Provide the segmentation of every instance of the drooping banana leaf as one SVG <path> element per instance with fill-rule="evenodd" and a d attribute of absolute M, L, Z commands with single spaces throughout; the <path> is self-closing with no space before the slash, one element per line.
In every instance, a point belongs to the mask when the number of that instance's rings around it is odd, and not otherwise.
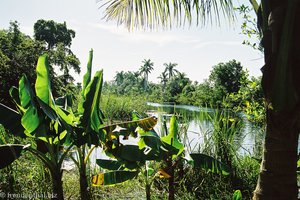
<path fill-rule="evenodd" d="M 101 129 L 106 131 L 107 135 L 112 134 L 127 136 L 131 135 L 136 137 L 137 136 L 136 131 L 138 127 L 142 128 L 143 130 L 147 132 L 148 131 L 153 130 L 153 129 L 157 122 L 157 119 L 154 117 L 149 117 L 143 119 L 132 121 L 120 123 L 115 124 L 107 126 L 102 127 Z"/>
<path fill-rule="evenodd" d="M 102 186 L 113 185 L 124 182 L 128 180 L 132 179 L 140 172 L 136 171 L 127 171 L 121 170 L 123 171 L 114 171 L 105 173 L 101 173 L 97 175 L 92 177 L 92 186 Z"/>
<path fill-rule="evenodd" d="M 230 168 L 226 165 L 214 158 L 210 156 L 203 154 L 193 154 L 195 153 L 189 155 L 193 158 L 193 164 L 194 168 L 200 168 L 210 172 L 217 173 L 224 175 L 229 175 L 231 172 Z"/>
<path fill-rule="evenodd" d="M 27 149 L 30 145 L 26 145 L 12 144 L 7 144 L 3 145 L 0 145 L 0 169 L 1 169 L 9 165 L 14 161 L 20 157 L 22 151 Z"/>
<path fill-rule="evenodd" d="M 70 125 L 55 111 L 61 109 L 57 106 L 55 110 L 37 97 L 37 101 L 43 112 L 52 122 L 51 121 L 50 126 L 53 126 L 52 131 L 47 131 L 48 135 L 42 135 L 44 136 L 38 138 L 46 142 L 48 142 L 47 141 L 54 144 L 65 139 L 66 143 L 70 144 L 70 135 L 72 131 L 72 129 Z M 70 121 L 67 116 L 63 115 L 64 118 Z M 43 137 L 47 137 L 48 138 L 43 139 Z M 55 134 L 50 134 L 50 133 L 54 133 Z"/>
<path fill-rule="evenodd" d="M 120 162 L 116 160 L 99 159 L 96 159 L 96 161 L 97 165 L 104 169 L 111 170 L 123 170 L 124 168 Z"/>
<path fill-rule="evenodd" d="M 16 135 L 21 137 L 25 137 L 23 125 L 22 127 L 21 123 L 21 117 L 18 112 L 0 103 L 0 124 L 2 124 L 6 130 L 8 130 L 11 134 Z"/>
<path fill-rule="evenodd" d="M 42 120 L 41 116 L 39 115 L 38 108 L 35 101 L 34 102 L 35 95 L 26 76 L 24 76 L 20 79 L 19 84 L 19 92 L 20 108 L 23 113 L 21 120 L 22 125 L 25 129 L 25 135 L 30 136 L 34 135 L 33 131 L 34 132 L 37 129 L 40 124 Z"/>
<path fill-rule="evenodd" d="M 178 123 L 175 115 L 173 115 L 170 120 L 170 125 L 169 132 L 167 136 L 161 138 L 161 140 L 167 144 L 172 146 L 179 150 L 178 151 L 177 155 L 174 155 L 174 157 L 178 156 L 179 155 L 183 152 L 184 148 L 184 145 L 179 141 L 178 136 Z"/>

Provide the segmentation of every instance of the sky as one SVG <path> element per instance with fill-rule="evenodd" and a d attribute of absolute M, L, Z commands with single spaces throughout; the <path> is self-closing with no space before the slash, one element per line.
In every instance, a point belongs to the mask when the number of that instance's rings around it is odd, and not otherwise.
<path fill-rule="evenodd" d="M 178 63 L 177 69 L 181 72 L 184 72 L 191 80 L 201 82 L 208 77 L 213 66 L 221 62 L 227 62 L 234 59 L 240 62 L 244 68 L 248 70 L 251 76 L 261 76 L 260 68 L 263 66 L 263 56 L 260 52 L 242 44 L 242 41 L 248 37 L 242 35 L 240 29 L 241 21 L 238 15 L 235 24 L 231 25 L 226 23 L 220 27 L 216 25 L 210 26 L 173 27 L 172 30 L 145 30 L 147 31 L 134 30 L 129 32 L 125 27 L 119 26 L 114 22 L 108 22 L 103 18 L 104 14 L 95 0 L 2 0 L 0 2 L 0 29 L 8 29 L 10 21 L 18 20 L 21 31 L 33 37 L 33 26 L 36 21 L 40 19 L 51 20 L 61 23 L 66 22 L 69 29 L 73 29 L 76 33 L 76 37 L 73 40 L 71 49 L 81 62 L 81 66 L 82 72 L 78 75 L 74 74 L 76 82 L 81 82 L 83 76 L 86 70 L 86 65 L 90 48 L 94 49 L 93 66 L 93 72 L 103 69 L 105 81 L 113 80 L 117 71 L 138 71 L 144 59 L 151 59 L 154 64 L 154 69 L 149 76 L 149 80 L 153 82 L 158 82 L 157 78 L 164 70 L 163 63 Z M 248 0 L 240 0 L 240 3 L 248 3 Z"/>

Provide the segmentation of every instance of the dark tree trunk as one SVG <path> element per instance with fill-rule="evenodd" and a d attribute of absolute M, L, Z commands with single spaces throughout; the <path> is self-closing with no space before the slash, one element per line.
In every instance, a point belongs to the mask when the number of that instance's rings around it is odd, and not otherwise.
<path fill-rule="evenodd" d="M 297 181 L 297 158 L 299 130 L 300 99 L 300 36 L 299 38 L 300 24 L 299 3 L 289 7 L 290 0 L 285 1 L 273 0 L 262 0 L 263 7 L 261 24 L 263 32 L 263 38 L 262 43 L 264 47 L 265 61 L 265 65 L 263 68 L 263 79 L 262 83 L 267 103 L 267 125 L 263 157 L 258 181 L 253 198 L 254 200 L 265 199 L 263 200 L 274 199 L 278 200 L 285 199 L 290 200 L 297 199 L 298 194 Z M 292 9 L 296 10 L 295 14 L 290 21 L 288 20 Z M 286 34 L 287 28 L 291 28 L 290 35 Z"/>
<path fill-rule="evenodd" d="M 150 184 L 146 184 L 146 198 L 147 200 L 151 200 L 151 185 Z"/>
<path fill-rule="evenodd" d="M 56 170 L 55 172 L 51 172 L 52 178 L 53 193 L 53 197 L 52 199 L 60 200 L 64 200 L 63 190 L 62 173 L 60 169 Z"/>
<path fill-rule="evenodd" d="M 174 200 L 175 198 L 174 182 L 174 168 L 172 164 L 172 158 L 170 157 L 168 161 L 167 159 L 167 163 L 169 171 L 168 171 L 170 176 L 169 181 L 169 185 L 168 187 L 169 191 L 169 195 L 168 199 L 170 200 Z"/>
<path fill-rule="evenodd" d="M 80 191 L 81 199 L 84 200 L 89 200 L 90 198 L 89 188 L 87 178 L 86 169 L 86 165 L 83 163 L 81 163 L 80 172 Z"/>
<path fill-rule="evenodd" d="M 293 116 L 287 116 L 283 118 L 284 114 L 276 114 L 268 110 L 267 125 L 267 129 L 265 141 L 264 153 L 259 178 L 253 199 L 285 199 L 290 200 L 297 199 L 298 190 L 297 185 L 297 158 L 298 136 L 299 134 L 296 122 Z"/>

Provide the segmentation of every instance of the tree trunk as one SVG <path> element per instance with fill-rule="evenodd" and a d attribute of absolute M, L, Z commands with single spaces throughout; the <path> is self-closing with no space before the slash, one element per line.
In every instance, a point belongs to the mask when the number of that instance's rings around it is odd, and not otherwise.
<path fill-rule="evenodd" d="M 169 190 L 169 195 L 168 199 L 170 200 L 174 200 L 175 198 L 174 182 L 174 167 L 171 165 L 173 164 L 172 161 L 172 157 L 170 157 L 167 161 L 168 172 L 170 176 L 168 183 L 169 182 L 168 188 Z"/>
<path fill-rule="evenodd" d="M 147 200 L 151 200 L 151 185 L 147 183 L 146 184 L 146 198 Z"/>
<path fill-rule="evenodd" d="M 60 169 L 56 170 L 55 172 L 51 172 L 52 178 L 52 182 L 53 190 L 52 199 L 59 200 L 64 200 L 63 190 L 62 173 Z"/>
<path fill-rule="evenodd" d="M 262 17 L 260 25 L 262 27 L 263 35 L 262 44 L 264 48 L 265 62 L 263 69 L 263 88 L 267 104 L 267 125 L 264 148 L 263 158 L 258 181 L 253 198 L 254 200 L 265 199 L 263 200 L 274 199 L 278 200 L 285 199 L 290 200 L 297 199 L 298 194 L 297 181 L 297 157 L 298 149 L 300 102 L 299 103 L 300 89 L 300 81 L 299 77 L 300 69 L 300 37 L 299 39 L 300 24 L 299 3 L 290 0 L 286 1 L 275 0 L 262 0 Z"/>
<path fill-rule="evenodd" d="M 81 199 L 84 200 L 88 200 L 90 199 L 88 183 L 87 178 L 86 171 L 86 167 L 85 163 L 81 163 L 80 172 L 80 191 Z"/>
<path fill-rule="evenodd" d="M 298 136 L 299 134 L 297 124 L 294 116 L 286 116 L 283 114 L 278 114 L 268 111 L 267 120 L 267 127 L 263 159 L 261 165 L 261 169 L 256 189 L 254 192 L 254 200 L 260 199 L 269 200 L 267 199 L 273 200 L 274 199 L 278 200 L 285 199 L 290 200 L 297 199 L 298 190 L 297 185 L 297 158 Z"/>

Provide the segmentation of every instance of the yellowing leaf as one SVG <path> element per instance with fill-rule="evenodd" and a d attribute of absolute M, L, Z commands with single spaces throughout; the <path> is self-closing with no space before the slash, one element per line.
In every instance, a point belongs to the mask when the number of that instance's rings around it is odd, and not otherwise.
<path fill-rule="evenodd" d="M 102 174 L 99 174 L 95 176 L 92 177 L 92 186 L 103 186 L 104 184 L 104 173 L 100 173 Z"/>
<path fill-rule="evenodd" d="M 162 169 L 160 169 L 156 174 L 158 177 L 159 175 L 159 178 L 163 179 L 164 178 L 168 179 L 168 178 L 172 177 Z"/>

